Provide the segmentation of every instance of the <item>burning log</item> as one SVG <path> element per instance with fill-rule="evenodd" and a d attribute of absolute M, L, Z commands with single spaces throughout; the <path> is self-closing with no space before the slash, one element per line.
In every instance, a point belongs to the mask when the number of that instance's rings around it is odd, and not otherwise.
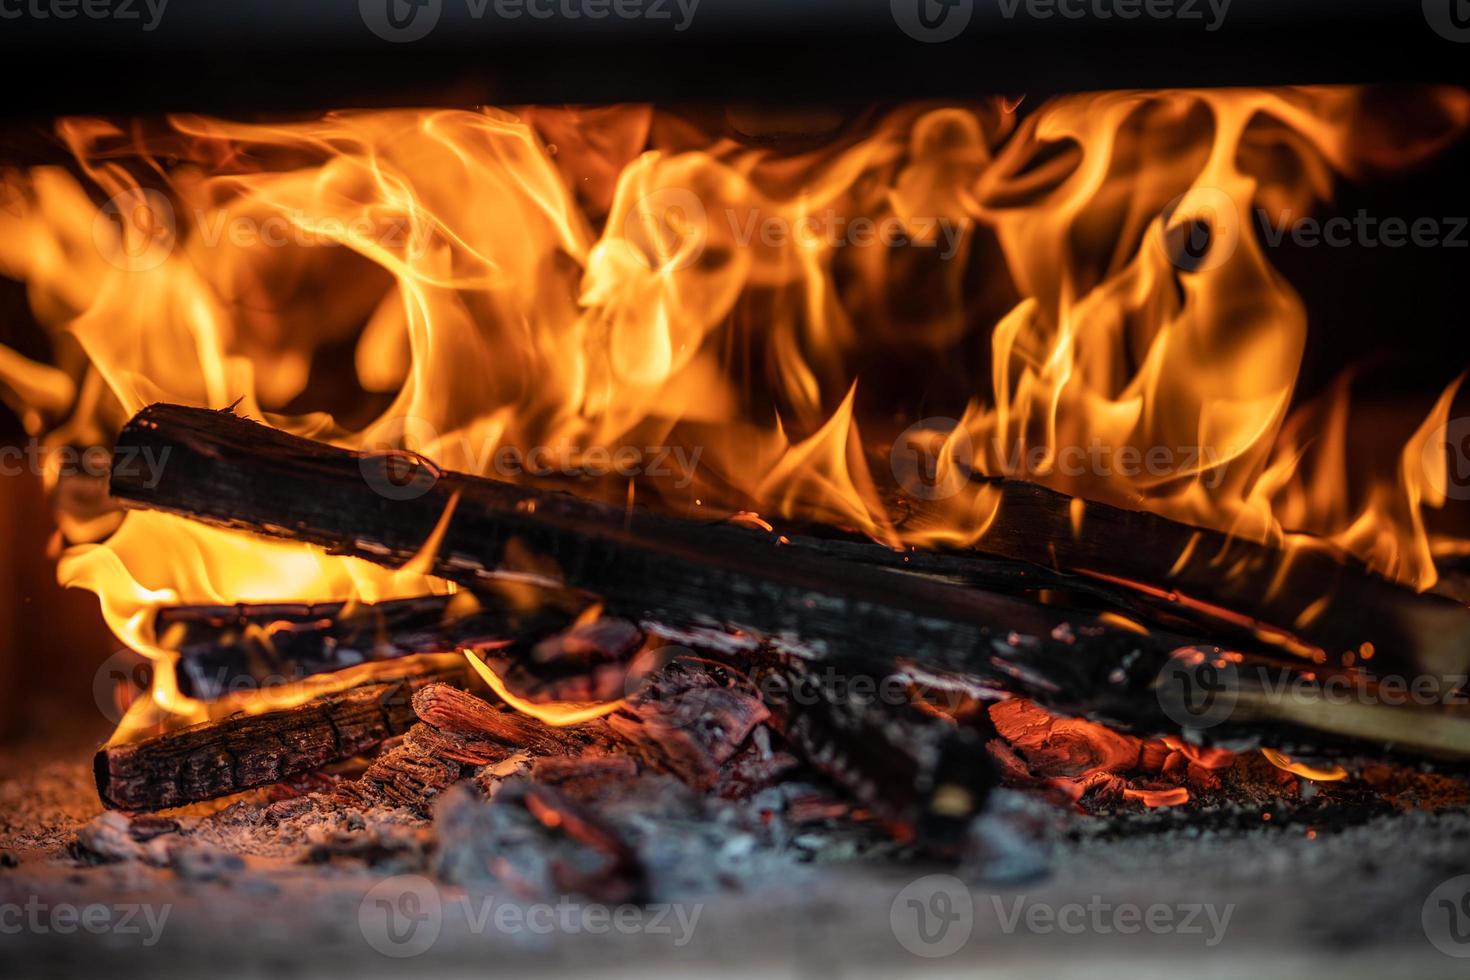
<path fill-rule="evenodd" d="M 343 669 L 365 662 L 387 660 L 415 654 L 451 652 L 463 648 L 481 649 L 550 635 L 571 625 L 588 600 L 564 589 L 549 589 L 528 584 L 511 594 L 495 590 L 415 597 L 372 604 L 243 604 L 232 606 L 179 606 L 160 609 L 154 625 L 165 646 L 178 651 L 176 672 L 181 693 L 210 702 L 239 691 Z"/>
<path fill-rule="evenodd" d="M 728 630 L 777 639 L 814 661 L 836 657 L 878 674 L 891 670 L 896 654 L 927 669 L 958 671 L 997 691 L 1026 696 L 1057 712 L 1098 717 L 1147 735 L 1190 726 L 1160 705 L 1159 678 L 1196 641 L 958 584 L 969 574 L 1006 577 L 1005 567 L 959 558 L 954 575 L 935 575 L 949 556 L 914 556 L 919 574 L 882 546 L 811 538 L 787 538 L 732 524 L 704 525 L 440 470 L 412 453 L 362 454 L 297 437 L 225 412 L 158 404 L 143 411 L 118 436 L 119 459 L 167 459 L 156 480 L 125 464 L 113 468 L 112 494 L 133 506 L 164 510 L 212 524 L 302 541 L 395 568 L 412 559 L 436 530 L 442 532 L 431 571 L 475 588 L 504 574 L 597 595 L 611 615 L 680 628 Z M 1296 583 L 1304 567 L 1332 585 L 1312 584 L 1324 610 L 1349 602 L 1341 630 L 1319 617 L 1291 624 L 1300 632 L 1338 638 L 1383 616 L 1377 668 L 1408 662 L 1437 677 L 1470 656 L 1470 612 L 1458 604 L 1411 592 L 1313 549 L 1280 553 L 1145 514 L 1087 503 L 1026 484 L 1009 483 L 985 546 L 1079 573 L 1075 579 L 1127 591 L 1279 643 L 1294 636 L 1271 627 L 1293 608 L 1270 583 Z M 1211 719 L 1213 737 L 1284 735 L 1280 744 L 1326 748 L 1358 737 L 1314 707 L 1300 712 L 1288 700 L 1262 701 L 1260 689 L 1296 668 L 1246 649 L 1253 675 L 1242 672 L 1237 701 L 1282 728 L 1281 733 L 1247 727 L 1244 718 Z M 1465 718 L 1447 716 L 1425 739 L 1391 739 L 1452 756 L 1470 755 Z M 1203 594 L 1240 602 L 1243 612 L 1139 585 L 1145 579 L 1169 583 L 1175 567 Z M 1403 730 L 1409 711 L 1392 718 L 1374 704 L 1374 742 L 1384 729 Z M 1225 575 L 1210 562 L 1244 548 Z M 560 570 L 561 583 L 546 579 L 547 564 Z"/>
<path fill-rule="evenodd" d="M 814 656 L 836 651 L 885 669 L 897 651 L 928 666 L 974 673 L 1001 689 L 1028 694 L 1048 703 L 1091 694 L 1120 663 L 1143 660 L 1149 682 L 1179 644 L 1164 636 L 1144 636 L 1020 599 L 907 571 L 880 545 L 865 546 L 873 561 L 852 560 L 853 543 L 787 539 L 741 526 L 696 524 L 487 479 L 442 472 L 413 454 L 359 454 L 302 438 L 224 412 L 154 404 L 129 423 L 118 438 L 119 460 L 144 452 L 168 461 L 155 481 L 127 466 L 114 467 L 112 494 L 131 505 L 170 512 L 217 525 L 301 541 L 396 568 L 411 559 L 448 513 L 432 573 L 475 587 L 507 570 L 525 573 L 528 554 L 542 577 L 548 561 L 560 570 L 564 586 L 597 594 L 611 615 L 672 625 L 726 628 L 772 637 L 797 637 Z M 1053 634 L 1062 625 L 1087 638 L 1089 658 Z"/>
<path fill-rule="evenodd" d="M 1143 602 L 1208 627 L 1213 635 L 1263 642 L 1321 662 L 1362 663 L 1366 655 L 1379 670 L 1446 679 L 1470 673 L 1470 611 L 1462 604 L 1438 595 L 1417 593 L 1370 572 L 1360 561 L 1319 539 L 1294 534 L 1283 549 L 1183 524 L 1145 511 L 1125 509 L 1069 496 L 1026 481 L 977 481 L 966 492 L 999 494 L 995 514 L 978 546 L 991 555 L 1032 563 L 1131 593 Z M 909 520 L 916 529 L 937 519 L 921 504 Z"/>
<path fill-rule="evenodd" d="M 379 676 L 342 692 L 320 696 L 294 707 L 257 714 L 238 713 L 219 721 L 207 722 L 132 743 L 104 746 L 95 756 L 94 769 L 99 795 L 105 806 L 116 809 L 153 810 L 185 805 L 275 783 L 294 775 L 358 755 L 407 730 L 417 721 L 410 699 L 415 691 L 437 682 L 465 682 L 465 668 L 461 658 L 423 657 L 401 662 L 389 676 Z"/>

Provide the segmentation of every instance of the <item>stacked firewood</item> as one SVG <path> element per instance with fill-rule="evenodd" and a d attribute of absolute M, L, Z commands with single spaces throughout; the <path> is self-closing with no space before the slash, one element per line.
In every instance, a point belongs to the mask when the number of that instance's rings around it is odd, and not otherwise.
<path fill-rule="evenodd" d="M 607 786 L 635 773 L 660 772 L 703 794 L 737 799 L 799 773 L 832 788 L 824 803 L 934 851 L 953 850 L 1001 770 L 1013 782 L 1027 779 L 1025 737 L 998 738 L 997 727 L 1039 724 L 1022 709 L 989 710 L 999 701 L 1036 705 L 1041 717 L 1087 716 L 1125 730 L 1104 773 L 1146 772 L 1158 785 L 1097 778 L 1080 790 L 1169 803 L 1172 786 L 1207 785 L 1229 754 L 1199 747 L 1207 739 L 1235 748 L 1263 743 L 1313 758 L 1358 758 L 1395 751 L 1431 758 L 1470 758 L 1470 719 L 1454 705 L 1411 710 L 1374 704 L 1332 710 L 1270 691 L 1348 676 L 1357 684 L 1393 671 L 1452 683 L 1470 660 L 1470 611 L 1455 601 L 1406 591 L 1322 547 L 1296 548 L 1290 555 L 1136 512 L 1072 500 L 1029 483 L 987 486 L 1005 498 L 979 554 L 904 554 L 826 530 L 701 524 L 447 472 L 409 454 L 363 455 L 308 441 L 226 413 L 162 405 L 145 410 L 120 435 L 119 451 L 169 460 L 157 481 L 116 467 L 111 492 L 119 501 L 236 529 L 289 538 L 397 568 L 417 554 L 436 527 L 442 532 L 431 569 L 462 591 L 373 605 L 185 607 L 161 611 L 158 631 L 177 640 L 179 690 L 205 702 L 267 679 L 363 671 L 362 684 L 284 710 L 233 717 L 100 751 L 96 769 L 102 800 L 127 811 L 172 807 L 275 782 L 375 750 L 367 770 L 333 790 L 342 801 L 424 807 L 454 784 L 470 781 L 489 794 L 510 774 L 536 774 L 524 805 L 598 840 L 596 814 L 557 788 L 559 781 Z M 1229 667 L 1229 713 L 1190 717 L 1190 683 Z M 465 656 L 473 654 L 500 692 L 486 690 Z M 1066 728 L 1046 728 L 1049 745 L 1065 744 Z M 557 574 L 525 574 L 526 557 Z M 1373 662 L 1339 655 L 1373 648 Z"/>

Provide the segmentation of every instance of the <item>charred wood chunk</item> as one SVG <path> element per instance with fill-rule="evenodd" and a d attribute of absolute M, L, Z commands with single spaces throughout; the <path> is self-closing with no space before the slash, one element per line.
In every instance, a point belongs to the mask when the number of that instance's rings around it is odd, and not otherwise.
<path fill-rule="evenodd" d="M 842 669 L 830 663 L 809 663 L 799 658 L 770 653 L 757 672 L 775 726 L 799 758 L 849 792 L 902 839 L 913 839 L 932 852 L 952 854 L 962 845 L 968 823 L 981 809 L 995 778 L 980 734 L 913 703 L 908 680 L 900 675 L 876 675 L 857 668 Z"/>
<path fill-rule="evenodd" d="M 617 713 L 608 716 L 607 723 L 614 733 L 636 748 L 652 764 L 677 776 L 693 787 L 705 790 L 713 788 L 720 776 L 721 767 L 736 754 L 755 728 L 769 718 L 769 710 L 754 693 L 733 688 L 734 673 L 720 668 L 710 670 L 690 668 L 677 659 L 654 676 L 650 684 Z"/>
<path fill-rule="evenodd" d="M 619 699 L 640 683 L 637 672 L 649 658 L 636 658 L 645 641 L 644 631 L 630 621 L 613 617 L 603 617 L 588 623 L 580 624 L 530 644 L 521 643 L 502 651 L 487 651 L 485 658 L 512 694 L 530 701 L 610 702 Z"/>
<path fill-rule="evenodd" d="M 412 727 L 399 744 L 388 749 L 355 781 L 341 785 L 333 794 L 341 801 L 361 805 L 387 804 L 412 807 L 426 813 L 429 804 L 440 794 L 463 778 L 468 767 L 493 763 L 510 756 L 513 751 L 495 741 L 473 739 L 441 732 L 431 726 L 421 723 Z"/>
<path fill-rule="evenodd" d="M 321 696 L 292 708 L 252 715 L 242 713 L 128 744 L 104 746 L 95 757 L 94 770 L 100 798 L 107 807 L 128 810 L 154 810 L 179 806 L 275 783 L 294 775 L 362 753 L 409 729 L 416 720 L 411 700 L 414 691 L 435 682 L 465 682 L 464 666 L 432 658 L 403 665 L 399 678 L 364 684 L 337 694 Z"/>

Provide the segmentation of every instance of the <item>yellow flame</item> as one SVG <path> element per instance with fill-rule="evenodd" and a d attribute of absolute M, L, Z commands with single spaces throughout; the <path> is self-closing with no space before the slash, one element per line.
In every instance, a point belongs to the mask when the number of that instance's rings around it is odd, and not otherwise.
<path fill-rule="evenodd" d="M 42 364 L 0 347 L 0 391 L 48 446 L 104 444 L 130 414 L 155 400 L 238 409 L 289 431 L 356 449 L 419 452 L 443 468 L 522 481 L 547 471 L 511 463 L 539 458 L 554 474 L 594 474 L 578 487 L 609 498 L 720 518 L 739 512 L 840 524 L 893 546 L 973 546 L 991 528 L 1001 495 L 969 474 L 1016 477 L 1279 545 L 1299 530 L 1327 537 L 1383 573 L 1422 590 L 1436 579 L 1424 511 L 1444 502 L 1422 460 L 1455 395 L 1449 388 L 1388 469 L 1348 455 L 1346 385 L 1329 405 L 1290 410 L 1307 340 L 1308 311 L 1268 260 L 1249 219 L 1254 208 L 1303 216 L 1329 198 L 1336 176 L 1412 166 L 1466 130 L 1470 94 L 1432 87 L 1399 95 L 1425 130 L 1413 139 L 1370 138 L 1383 103 L 1358 87 L 1089 93 L 1023 107 L 999 98 L 962 106 L 909 105 L 870 115 L 820 147 L 795 153 L 746 144 L 700 117 L 649 108 L 338 111 L 294 122 L 246 123 L 186 115 L 126 123 L 74 117 L 56 125 L 79 166 L 14 168 L 0 173 L 0 274 L 24 282 L 35 318 L 54 338 L 55 363 Z M 61 514 L 62 531 L 77 545 L 62 563 L 62 580 L 98 591 L 109 623 L 131 646 L 162 660 L 168 651 L 146 626 L 158 604 L 199 601 L 366 599 L 446 588 L 416 566 L 394 573 L 276 543 L 251 541 L 158 515 Z M 913 508 L 872 465 L 943 370 L 963 377 L 954 426 L 934 441 L 934 475 L 962 490 Z M 1068 451 L 1104 446 L 1107 466 L 1069 466 Z M 1118 466 L 1161 447 L 1173 455 L 1159 471 Z M 156 708 L 196 712 L 161 680 Z M 636 476 L 609 465 L 632 449 Z M 1072 511 L 1074 533 L 1085 533 L 1085 508 Z"/>
<path fill-rule="evenodd" d="M 511 693 L 496 673 L 470 650 L 462 650 L 463 654 L 475 671 L 501 700 L 518 710 L 550 725 L 561 727 L 579 724 L 611 713 L 623 705 L 623 700 L 596 703 L 576 702 L 532 702 Z"/>
<path fill-rule="evenodd" d="M 1328 767 L 1316 767 L 1295 761 L 1285 754 L 1268 748 L 1260 748 L 1261 754 L 1275 767 L 1313 781 L 1339 781 L 1345 779 L 1348 774 L 1346 769 L 1339 765 L 1334 764 Z"/>

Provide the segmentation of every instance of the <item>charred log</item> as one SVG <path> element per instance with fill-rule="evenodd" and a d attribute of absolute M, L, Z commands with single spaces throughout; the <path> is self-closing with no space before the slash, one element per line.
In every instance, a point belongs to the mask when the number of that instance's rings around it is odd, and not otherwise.
<path fill-rule="evenodd" d="M 371 604 L 342 603 L 306 604 L 243 604 L 232 606 L 182 606 L 160 609 L 154 626 L 167 647 L 178 651 L 176 674 L 181 693 L 206 702 L 273 684 L 339 670 L 367 662 L 394 659 L 414 654 L 450 652 L 463 648 L 484 649 L 513 642 L 526 644 L 569 627 L 587 600 L 567 590 L 543 588 L 528 584 L 512 595 L 492 590 L 416 597 Z"/>
<path fill-rule="evenodd" d="M 1280 548 L 1176 522 L 1152 513 L 1085 501 L 1024 481 L 977 480 L 963 492 L 991 496 L 982 511 L 996 510 L 978 547 L 991 555 L 1039 565 L 1133 595 L 1136 601 L 1207 627 L 1215 638 L 1260 641 L 1323 663 L 1360 662 L 1367 651 L 1373 670 L 1449 679 L 1470 672 L 1470 611 L 1463 604 L 1438 595 L 1417 593 L 1369 571 L 1362 563 L 1323 540 L 1295 534 Z M 908 524 L 918 529 L 938 519 L 926 503 L 914 502 Z"/>
<path fill-rule="evenodd" d="M 389 679 L 380 678 L 336 694 L 321 696 L 289 709 L 253 714 L 238 714 L 131 743 L 103 747 L 94 758 L 94 770 L 100 799 L 109 809 L 152 810 L 180 806 L 279 782 L 285 778 L 360 754 L 409 729 L 416 721 L 411 699 L 414 692 L 432 683 L 465 681 L 463 664 L 434 657 L 404 662 Z"/>

